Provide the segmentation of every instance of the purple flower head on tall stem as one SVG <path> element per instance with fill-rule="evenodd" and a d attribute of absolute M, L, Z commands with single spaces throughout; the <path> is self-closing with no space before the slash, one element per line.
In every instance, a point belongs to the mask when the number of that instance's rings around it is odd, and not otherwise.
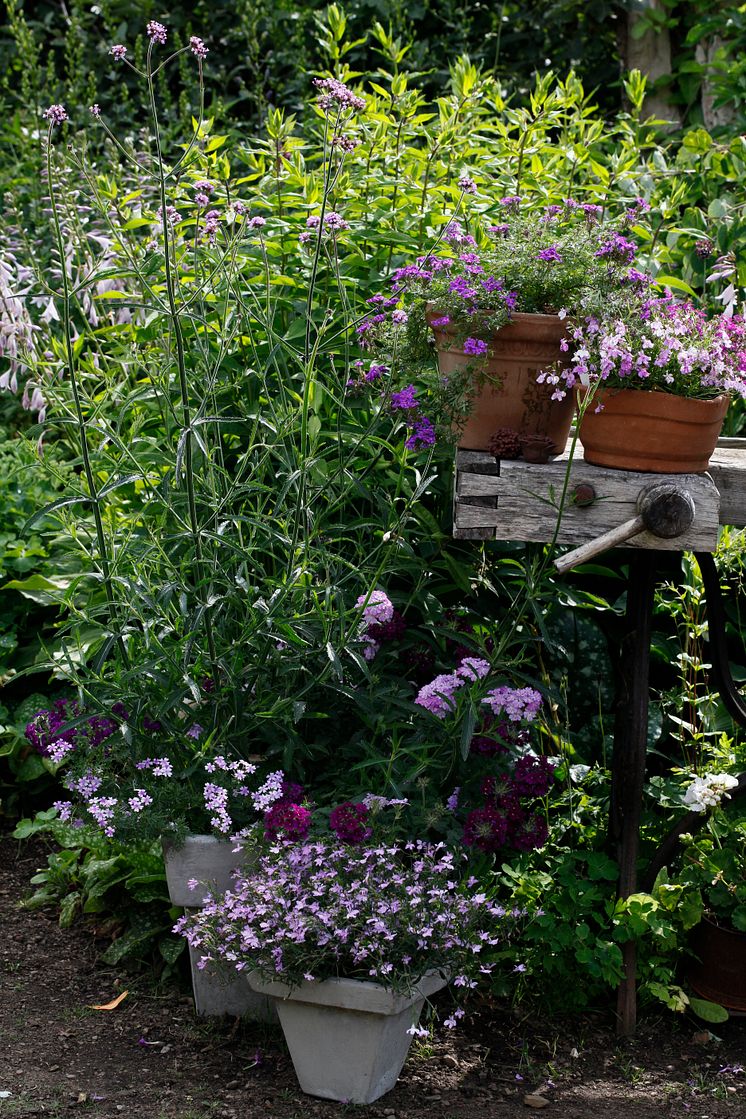
<path fill-rule="evenodd" d="M 475 181 L 469 177 L 465 176 L 458 180 L 458 186 L 464 193 L 472 195 L 477 194 L 477 185 Z"/>
<path fill-rule="evenodd" d="M 165 45 L 167 37 L 167 28 L 158 21 L 152 20 L 147 23 L 146 31 L 148 38 L 155 44 Z"/>
<path fill-rule="evenodd" d="M 67 112 L 62 104 L 51 104 L 43 113 L 43 117 L 49 122 L 51 126 L 57 126 L 69 119 Z"/>
<path fill-rule="evenodd" d="M 324 79 L 314 79 L 313 83 L 319 91 L 319 105 L 324 112 L 338 112 L 341 108 L 353 111 L 362 111 L 365 107 L 365 99 L 358 95 L 337 79 L 331 78 Z"/>
<path fill-rule="evenodd" d="M 200 60 L 204 60 L 209 50 L 202 39 L 197 36 L 190 36 L 190 49 L 194 56 Z"/>
<path fill-rule="evenodd" d="M 122 44 L 115 44 L 110 48 L 109 52 L 113 57 L 115 61 L 119 62 L 125 60 L 127 53 L 127 47 Z"/>

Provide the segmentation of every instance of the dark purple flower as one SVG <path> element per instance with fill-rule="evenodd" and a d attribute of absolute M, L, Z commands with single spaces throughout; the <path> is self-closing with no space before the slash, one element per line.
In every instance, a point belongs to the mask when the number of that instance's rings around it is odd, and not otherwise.
<path fill-rule="evenodd" d="M 301 805 L 288 801 L 283 800 L 275 802 L 265 814 L 264 819 L 265 837 L 270 840 L 275 840 L 281 837 L 288 840 L 302 840 L 306 838 L 310 830 L 312 819 L 310 810 Z"/>
<path fill-rule="evenodd" d="M 464 193 L 473 195 L 477 193 L 477 186 L 474 180 L 466 176 L 464 176 L 458 180 L 458 186 Z"/>
<path fill-rule="evenodd" d="M 473 810 L 469 813 L 464 824 L 463 841 L 466 846 L 473 847 L 487 853 L 492 853 L 505 846 L 508 838 L 508 823 L 496 804 L 489 803 Z"/>
<path fill-rule="evenodd" d="M 332 810 L 330 814 L 329 823 L 330 828 L 343 843 L 356 844 L 361 843 L 372 835 L 372 829 L 366 824 L 370 814 L 369 809 L 362 803 L 345 802 Z"/>
<path fill-rule="evenodd" d="M 370 624 L 367 628 L 367 635 L 379 643 L 392 641 L 400 639 L 404 634 L 407 628 L 405 620 L 400 611 L 394 610 L 393 614 L 389 621 Z"/>
<path fill-rule="evenodd" d="M 547 263 L 562 263 L 562 257 L 555 245 L 553 245 L 539 251 L 536 258 Z"/>

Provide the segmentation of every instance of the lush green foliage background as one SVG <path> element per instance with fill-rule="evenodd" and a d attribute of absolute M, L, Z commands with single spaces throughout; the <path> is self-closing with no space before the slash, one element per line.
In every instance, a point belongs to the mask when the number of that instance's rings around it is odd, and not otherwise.
<path fill-rule="evenodd" d="M 643 262 L 659 281 L 716 309 L 728 281 L 744 287 L 744 136 L 713 136 L 698 126 L 673 136 L 645 119 L 640 76 L 627 78 L 625 109 L 615 94 L 600 107 L 588 90 L 615 60 L 609 4 L 585 5 L 578 41 L 557 32 L 579 15 L 577 4 L 529 5 L 350 5 L 348 13 L 239 3 L 211 13 L 206 7 L 100 4 L 100 15 L 75 2 L 63 27 L 57 5 L 9 4 L 6 138 L 4 256 L 34 273 L 26 298 L 41 339 L 30 364 L 49 401 L 41 456 L 33 448 L 42 431 L 19 408 L 8 412 L 0 489 L 2 594 L 9 607 L 0 632 L 5 813 L 18 813 L 17 795 L 51 798 L 57 769 L 31 752 L 22 735 L 25 718 L 65 685 L 79 685 L 94 710 L 124 698 L 139 734 L 144 716 L 158 719 L 171 743 L 183 738 L 184 719 L 284 766 L 313 786 L 353 795 L 370 788 L 432 798 L 455 776 L 475 723 L 465 708 L 456 727 L 414 721 L 412 681 L 451 667 L 456 642 L 495 657 L 508 677 L 541 684 L 548 698 L 540 745 L 561 760 L 556 792 L 546 806 L 553 843 L 502 868 L 500 886 L 506 898 L 544 900 L 547 915 L 533 927 L 524 989 L 550 952 L 558 990 L 578 992 L 576 1003 L 601 1003 L 619 974 L 619 943 L 633 933 L 644 941 L 642 972 L 648 994 L 676 1006 L 675 965 L 697 903 L 661 881 L 646 899 L 619 911 L 604 831 L 616 679 L 614 652 L 624 600 L 622 559 L 561 583 L 550 577 L 542 549 L 451 540 L 449 453 L 413 456 L 403 448 L 407 432 L 376 392 L 346 392 L 358 354 L 350 328 L 391 271 L 432 246 L 459 202 L 458 176 L 471 175 L 479 188 L 462 220 L 491 213 L 499 196 L 519 192 L 538 206 L 573 195 L 617 211 L 639 194 L 651 203 L 651 225 L 634 229 Z M 181 176 L 169 183 L 168 201 L 183 215 L 174 261 L 185 303 L 187 398 L 197 425 L 185 421 L 163 255 L 146 247 L 157 231 L 158 184 L 127 161 L 152 152 L 152 130 L 133 80 L 106 54 L 111 41 L 132 41 L 150 16 L 167 20 L 177 43 L 193 32 L 210 39 L 208 110 Z M 660 592 L 654 653 L 657 694 L 650 725 L 651 780 L 643 842 L 646 856 L 676 813 L 677 768 L 710 754 L 723 766 L 737 761 L 724 712 L 707 696 L 699 574 L 690 566 Z M 66 832 L 48 815 L 20 832 L 48 831 L 61 846 L 38 882 L 37 903 L 62 901 L 64 920 L 106 907 L 117 914 L 111 960 L 169 955 L 158 854 Z M 64 322 L 41 315 L 51 298 L 59 300 L 61 272 L 49 218 L 41 108 L 56 98 L 66 103 L 72 120 L 55 136 L 52 166 L 76 290 L 70 319 L 95 492 L 84 475 L 83 450 L 70 388 Z M 354 131 L 360 141 L 330 182 L 323 119 L 312 104 L 307 74 L 328 69 L 361 84 L 369 102 Z M 231 224 L 216 249 L 197 243 L 192 183 L 200 176 L 214 181 L 223 218 L 236 196 L 267 223 L 259 235 L 234 237 Z M 355 598 L 375 585 L 384 585 L 407 621 L 407 633 L 369 665 L 360 651 Z M 158 82 L 168 159 L 175 163 L 191 134 L 198 103 L 191 58 L 183 56 L 173 82 Z M 349 226 L 325 248 L 317 270 L 298 238 L 325 198 Z M 730 602 L 734 656 L 740 657 L 742 542 L 735 534 L 724 541 L 722 556 L 734 589 Z M 112 149 L 87 113 L 97 99 L 125 150 Z M 183 463 L 190 443 L 198 534 L 194 531 Z M 62 485 L 70 501 L 28 526 L 31 513 L 59 498 Z M 714 242 L 709 261 L 695 251 L 705 236 Z M 549 57 L 559 74 L 532 79 Z M 111 561 L 111 598 L 103 574 L 103 551 Z M 581 912 L 581 943 L 566 933 Z M 115 655 L 118 635 L 129 645 L 129 660 Z M 91 513 L 93 495 L 102 516 L 102 537 Z M 734 408 L 730 431 L 741 432 L 744 417 Z M 204 678 L 218 675 L 219 688 L 206 694 Z M 308 315 L 317 347 L 307 351 Z M 561 982 L 582 972 L 585 986 Z"/>

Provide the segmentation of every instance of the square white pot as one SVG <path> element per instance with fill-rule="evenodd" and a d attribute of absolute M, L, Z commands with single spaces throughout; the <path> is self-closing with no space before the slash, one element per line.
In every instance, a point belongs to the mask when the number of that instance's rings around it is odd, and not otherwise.
<path fill-rule="evenodd" d="M 408 1030 L 418 1022 L 426 998 L 445 986 L 448 980 L 435 972 L 426 973 L 411 995 L 398 995 L 375 983 L 348 979 L 331 979 L 318 982 L 305 982 L 292 989 L 281 983 L 263 979 L 257 971 L 247 976 L 254 991 L 275 998 L 279 1017 L 301 1089 L 309 1095 L 340 1101 L 364 1104 L 372 1103 L 394 1087 L 407 1056 L 412 1040 Z"/>
<path fill-rule="evenodd" d="M 246 853 L 235 853 L 233 842 L 206 835 L 188 836 L 180 847 L 164 840 L 163 846 L 166 875 L 171 902 L 192 912 L 202 908 L 204 899 L 211 890 L 222 894 L 231 887 L 233 872 L 246 861 Z M 230 979 L 209 964 L 201 970 L 198 965 L 202 955 L 201 950 L 188 946 L 196 1014 L 201 1017 L 229 1015 L 272 1024 L 277 1024 L 277 1014 L 273 1000 L 252 991 L 240 974 Z M 195 878 L 200 884 L 194 891 L 189 889 L 188 882 Z"/>

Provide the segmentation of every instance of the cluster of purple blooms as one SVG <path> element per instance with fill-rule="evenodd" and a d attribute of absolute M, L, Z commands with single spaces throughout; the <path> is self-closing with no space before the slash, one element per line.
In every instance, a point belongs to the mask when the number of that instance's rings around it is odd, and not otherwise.
<path fill-rule="evenodd" d="M 449 674 L 440 674 L 427 684 L 420 688 L 414 702 L 429 711 L 439 719 L 443 719 L 455 710 L 456 704 L 455 693 L 465 685 L 473 683 L 486 677 L 491 669 L 489 662 L 483 659 L 469 656 L 462 658 L 459 667 Z"/>
<path fill-rule="evenodd" d="M 634 387 L 664 391 L 686 396 L 714 397 L 722 393 L 733 393 L 746 398 L 746 319 L 742 316 L 709 318 L 693 305 L 668 298 L 646 299 L 641 304 L 634 322 L 619 318 L 606 323 L 592 316 L 570 329 L 573 352 L 570 366 L 545 371 L 538 377 L 540 381 L 554 386 L 553 398 L 561 399 L 577 385 L 605 384 L 611 387 Z"/>
<path fill-rule="evenodd" d="M 333 78 L 325 78 L 323 79 L 314 79 L 313 83 L 319 91 L 318 102 L 321 109 L 326 113 L 338 114 L 345 111 L 360 112 L 365 108 L 365 98 L 357 94 L 342 82 Z"/>
<path fill-rule="evenodd" d="M 489 900 L 476 878 L 465 876 L 466 854 L 456 855 L 444 845 L 418 841 L 361 846 L 323 840 L 296 845 L 276 844 L 248 870 L 237 877 L 234 888 L 195 914 L 181 918 L 174 929 L 202 954 L 200 967 L 216 960 L 240 971 L 257 968 L 266 976 L 294 985 L 335 976 L 374 980 L 393 990 L 409 991 L 426 971 L 434 969 L 451 974 L 454 987 L 463 993 L 476 986 L 481 975 L 489 975 L 493 966 L 490 949 L 497 947 L 519 913 L 509 913 Z M 444 1024 L 453 1028 L 464 1011 L 456 1009 Z"/>
<path fill-rule="evenodd" d="M 121 721 L 127 722 L 128 715 L 122 704 L 114 704 L 111 711 L 114 717 L 94 715 L 83 720 L 83 709 L 77 701 L 63 698 L 54 702 L 50 708 L 39 711 L 25 727 L 25 737 L 40 755 L 51 758 L 57 764 L 68 754 L 79 747 L 96 748 L 118 730 Z"/>
<path fill-rule="evenodd" d="M 484 803 L 472 809 L 464 820 L 463 842 L 467 846 L 489 854 L 508 848 L 519 851 L 528 851 L 545 844 L 548 834 L 546 819 L 527 806 L 524 801 L 532 802 L 547 795 L 554 780 L 555 766 L 545 757 L 526 753 L 516 761 L 512 772 L 499 777 L 489 776 L 483 780 L 481 787 Z"/>

